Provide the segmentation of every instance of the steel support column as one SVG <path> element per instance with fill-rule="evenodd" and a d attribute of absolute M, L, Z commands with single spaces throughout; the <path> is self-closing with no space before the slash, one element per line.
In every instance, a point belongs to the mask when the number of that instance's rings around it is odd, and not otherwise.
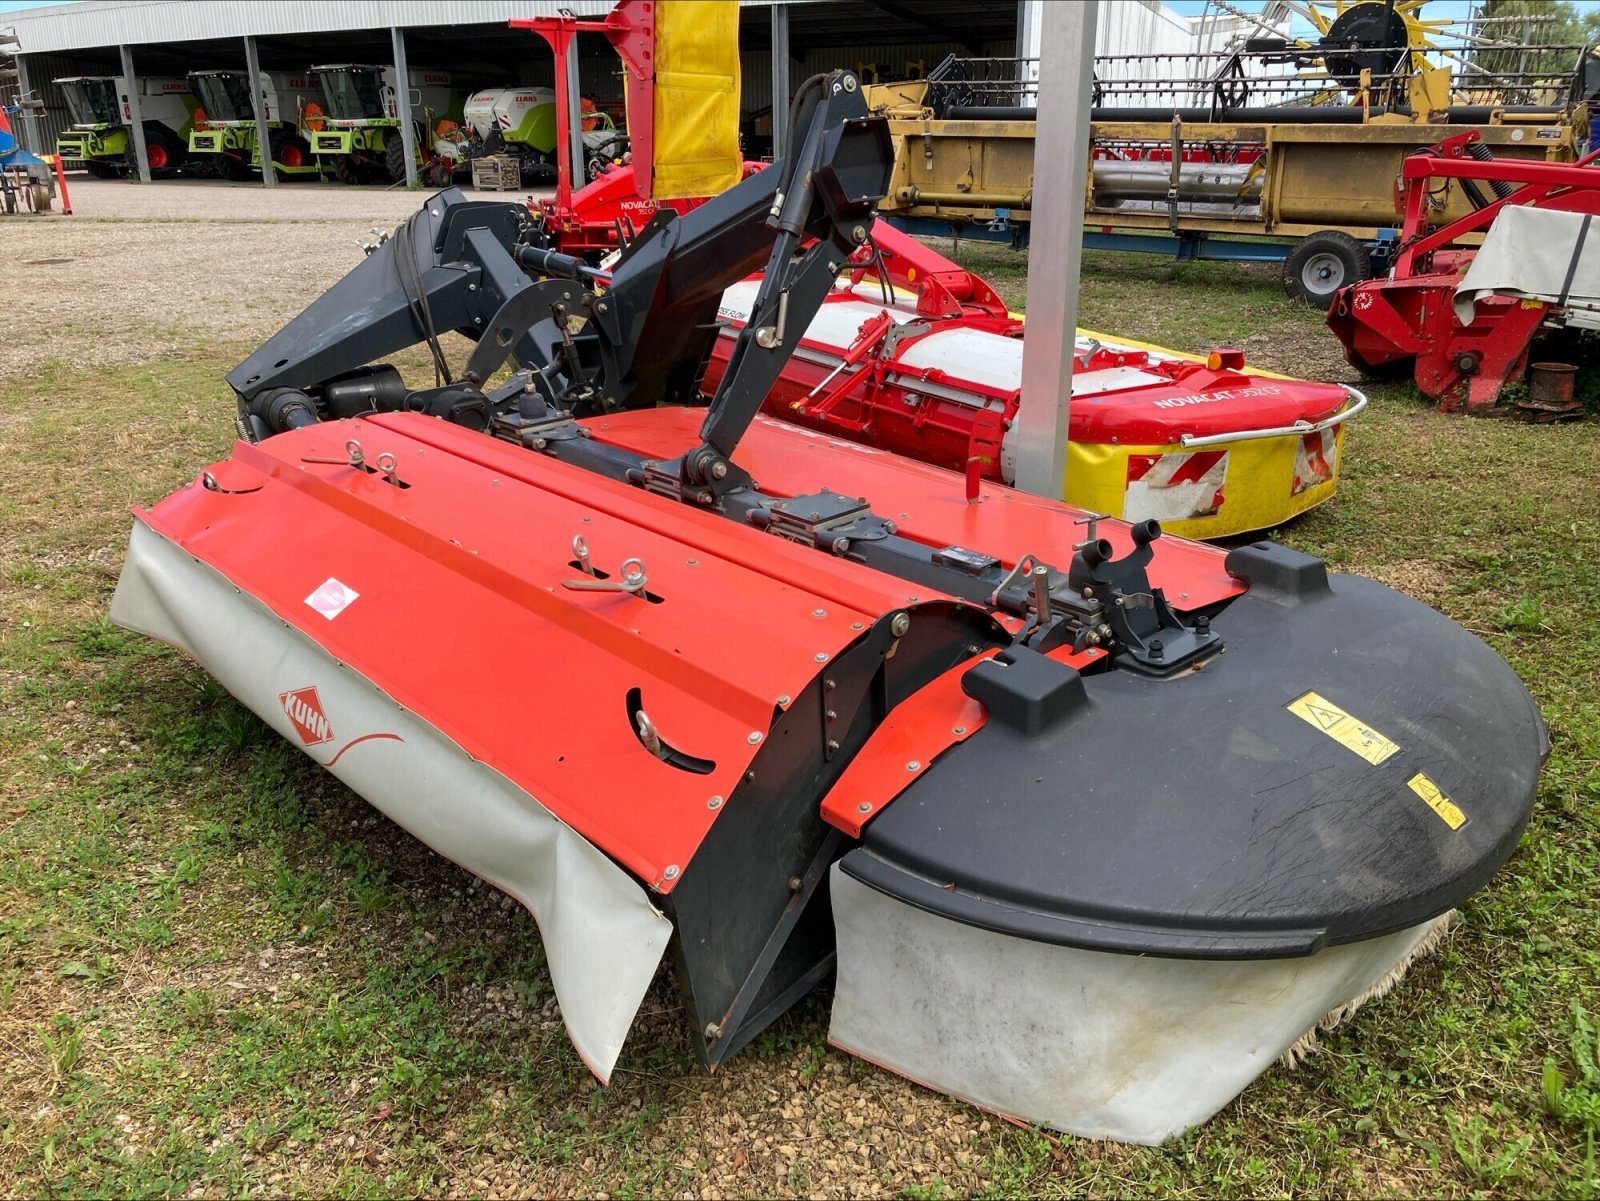
<path fill-rule="evenodd" d="M 132 54 L 128 45 L 119 46 L 122 69 L 122 99 L 123 115 L 128 124 L 133 145 L 137 176 L 141 182 L 149 183 L 151 179 L 149 168 L 146 142 Z"/>
<path fill-rule="evenodd" d="M 1089 125 L 1097 4 L 1055 3 L 1043 6 L 1027 293 L 1027 333 L 1024 343 L 1021 401 L 1016 420 L 1016 486 L 1039 495 L 1061 498 L 1064 488 L 1082 241 L 1082 227 L 1089 154 Z"/>
<path fill-rule="evenodd" d="M 397 106 L 401 129 L 402 144 L 406 165 L 406 185 L 409 190 L 421 187 L 417 165 L 417 149 L 411 102 L 411 91 L 404 32 L 400 27 L 391 27 L 391 34 L 396 80 Z"/>
<path fill-rule="evenodd" d="M 267 121 L 263 105 L 263 88 L 257 47 L 255 37 L 247 36 L 243 39 L 245 47 L 247 74 L 260 161 L 260 170 L 263 184 L 268 187 L 275 187 L 277 181 L 273 164 L 273 156 Z"/>
<path fill-rule="evenodd" d="M 41 143 L 36 113 L 30 108 L 23 108 L 22 113 L 23 124 L 27 135 L 23 140 L 24 147 L 31 152 L 41 156 L 54 151 L 54 146 L 47 148 Z M 19 54 L 14 56 L 13 61 L 18 74 L 19 100 L 42 99 L 33 95 L 31 80 L 25 56 Z"/>
<path fill-rule="evenodd" d="M 773 139 L 773 159 L 783 158 L 787 151 L 790 132 L 787 127 L 787 116 L 791 99 L 789 17 L 788 7 L 785 3 L 775 2 L 771 4 L 771 67 L 772 99 L 771 120 Z"/>
<path fill-rule="evenodd" d="M 1038 77 L 1038 63 L 1040 24 L 1044 5 L 1043 0 L 1018 0 L 1018 13 L 1015 57 L 1020 60 L 1032 60 L 1019 68 L 1019 78 L 1036 82 Z M 1026 104 L 1028 99 L 1020 99 L 1019 103 Z"/>
<path fill-rule="evenodd" d="M 569 46 L 566 58 L 565 79 L 552 81 L 566 90 L 567 111 L 571 114 L 568 127 L 571 159 L 570 186 L 575 191 L 583 187 L 587 181 L 587 161 L 583 137 L 583 120 L 581 108 L 580 61 L 580 35 L 575 33 Z"/>

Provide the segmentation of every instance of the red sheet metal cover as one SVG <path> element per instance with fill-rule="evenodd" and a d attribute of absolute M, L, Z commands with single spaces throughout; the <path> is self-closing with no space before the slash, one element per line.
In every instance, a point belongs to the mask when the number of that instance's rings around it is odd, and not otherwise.
<path fill-rule="evenodd" d="M 398 415 L 322 425 L 235 448 L 231 461 L 211 469 L 217 488 L 191 484 L 140 517 L 400 703 L 420 715 L 661 892 L 669 891 L 720 811 L 710 798 L 729 796 L 759 749 L 777 710 L 880 615 L 909 604 L 904 582 L 421 415 Z M 576 534 L 586 539 L 595 566 L 614 575 L 627 557 L 643 560 L 652 597 L 567 589 Z M 704 776 L 669 766 L 644 749 L 631 727 L 625 697 L 635 687 L 662 737 L 683 752 L 715 762 Z M 368 463 L 394 454 L 401 486 L 342 462 L 346 440 L 360 440 Z M 918 587 L 923 603 L 951 599 Z"/>
<path fill-rule="evenodd" d="M 978 504 L 966 503 L 964 478 L 960 474 L 760 416 L 740 443 L 737 458 L 767 492 L 787 496 L 827 489 L 867 497 L 878 514 L 896 521 L 901 534 L 936 548 L 955 545 L 997 556 L 1009 567 L 1029 553 L 1064 570 L 1077 544 L 1087 538 L 1084 510 L 986 481 Z M 1164 538 L 1157 542 L 1149 576 L 1174 606 L 1190 611 L 1243 593 L 1244 586 L 1225 573 L 1223 550 L 1181 539 Z M 670 458 L 697 445 L 703 410 L 682 408 L 635 412 L 594 419 L 585 423 L 598 439 L 655 458 Z M 1128 523 L 1104 518 L 1097 527 L 1120 557 L 1133 549 Z"/>

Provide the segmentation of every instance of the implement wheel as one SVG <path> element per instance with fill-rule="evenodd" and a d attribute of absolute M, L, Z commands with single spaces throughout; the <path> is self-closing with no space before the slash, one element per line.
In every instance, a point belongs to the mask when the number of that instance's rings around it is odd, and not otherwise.
<path fill-rule="evenodd" d="M 1285 288 L 1288 296 L 1327 311 L 1339 289 L 1371 277 L 1371 265 L 1366 251 L 1356 239 L 1342 232 L 1326 230 L 1309 235 L 1296 244 L 1284 263 Z"/>

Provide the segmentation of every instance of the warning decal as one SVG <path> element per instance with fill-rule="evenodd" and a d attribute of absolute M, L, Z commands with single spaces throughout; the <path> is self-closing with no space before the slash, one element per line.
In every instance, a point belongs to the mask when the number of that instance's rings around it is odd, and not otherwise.
<path fill-rule="evenodd" d="M 1315 692 L 1309 692 L 1287 705 L 1288 710 L 1323 732 L 1373 765 L 1381 764 L 1401 749 L 1397 744 Z"/>
<path fill-rule="evenodd" d="M 1445 795 L 1427 775 L 1419 772 L 1408 781 L 1409 787 L 1418 796 L 1453 830 L 1459 830 L 1468 820 L 1463 811 Z"/>

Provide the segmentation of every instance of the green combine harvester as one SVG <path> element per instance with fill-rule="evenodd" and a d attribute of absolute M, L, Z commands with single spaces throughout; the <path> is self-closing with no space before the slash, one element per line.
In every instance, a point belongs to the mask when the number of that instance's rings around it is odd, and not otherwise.
<path fill-rule="evenodd" d="M 67 163 L 81 163 L 90 174 L 99 178 L 120 178 L 134 172 L 133 146 L 122 76 L 79 76 L 54 79 L 65 98 L 73 124 L 57 138 L 56 153 Z M 152 179 L 172 178 L 189 162 L 188 142 L 192 133 L 197 102 L 186 79 L 142 76 L 135 79 L 146 145 L 147 164 Z"/>
<path fill-rule="evenodd" d="M 260 175 L 261 157 L 255 113 L 250 96 L 248 74 L 236 70 L 190 71 L 188 78 L 203 114 L 204 128 L 193 128 L 188 137 L 188 151 L 195 156 L 210 156 L 224 178 L 243 181 Z M 267 125 L 272 164 L 279 178 L 317 177 L 322 171 L 302 130 L 303 122 L 314 121 L 322 111 L 320 92 L 314 74 L 294 75 L 278 72 L 261 72 L 261 111 Z"/>
<path fill-rule="evenodd" d="M 349 184 L 385 179 L 396 183 L 406 180 L 407 167 L 400 123 L 396 72 L 393 66 L 362 64 L 313 65 L 310 75 L 319 82 L 325 101 L 325 115 L 310 135 L 310 147 L 317 158 L 338 181 Z M 416 161 L 420 169 L 430 157 L 435 122 L 461 120 L 461 98 L 452 91 L 450 73 L 413 67 L 407 79 L 414 122 Z"/>

